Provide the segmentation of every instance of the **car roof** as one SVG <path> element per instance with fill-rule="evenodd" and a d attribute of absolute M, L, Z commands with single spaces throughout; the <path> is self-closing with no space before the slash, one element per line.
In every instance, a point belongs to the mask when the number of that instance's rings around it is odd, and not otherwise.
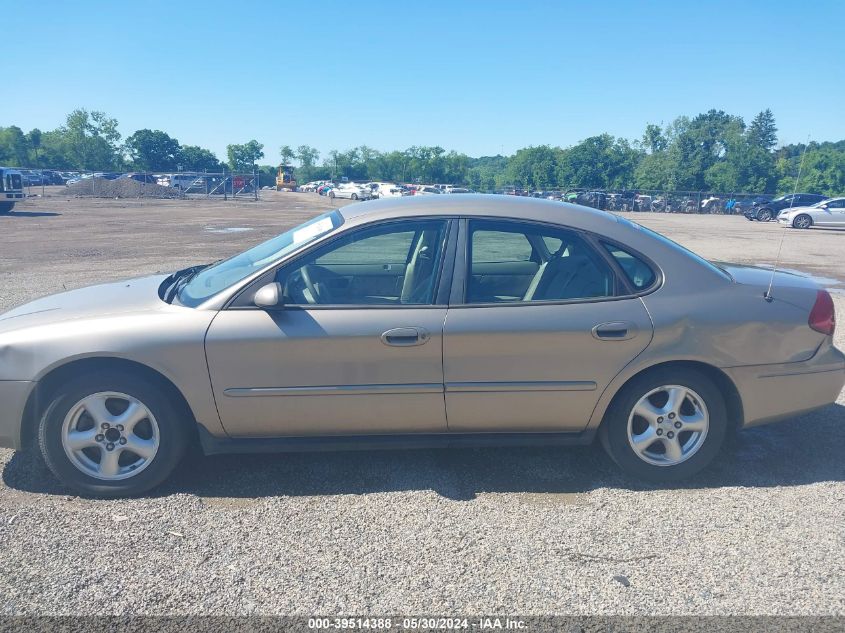
<path fill-rule="evenodd" d="M 535 198 L 478 194 L 467 194 L 460 196 L 427 196 L 384 199 L 345 206 L 339 209 L 345 220 L 355 224 L 387 219 L 426 216 L 455 216 L 512 218 L 566 225 L 600 233 L 607 229 L 615 228 L 618 224 L 618 217 L 610 213 L 579 205 Z"/>

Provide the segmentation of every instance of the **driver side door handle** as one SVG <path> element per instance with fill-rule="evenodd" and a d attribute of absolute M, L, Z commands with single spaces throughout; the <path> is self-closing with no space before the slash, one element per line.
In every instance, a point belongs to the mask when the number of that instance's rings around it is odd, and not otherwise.
<path fill-rule="evenodd" d="M 380 338 L 383 343 L 389 346 L 402 347 L 415 346 L 425 344 L 430 338 L 430 334 L 426 329 L 419 327 L 401 327 L 391 329 L 382 333 Z"/>

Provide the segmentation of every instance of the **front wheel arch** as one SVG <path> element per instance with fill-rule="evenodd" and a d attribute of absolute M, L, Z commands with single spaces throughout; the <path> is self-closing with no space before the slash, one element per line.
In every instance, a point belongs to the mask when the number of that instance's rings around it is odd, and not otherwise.
<path fill-rule="evenodd" d="M 41 377 L 29 396 L 24 409 L 21 431 L 21 445 L 25 450 L 35 448 L 37 444 L 37 432 L 39 421 L 50 403 L 51 397 L 62 384 L 71 378 L 82 373 L 103 372 L 116 372 L 129 374 L 154 383 L 160 387 L 173 402 L 180 414 L 180 418 L 185 422 L 189 446 L 198 446 L 198 439 L 196 419 L 190 406 L 182 393 L 171 380 L 151 367 L 135 361 L 113 357 L 90 357 L 71 361 L 51 369 L 48 373 Z"/>

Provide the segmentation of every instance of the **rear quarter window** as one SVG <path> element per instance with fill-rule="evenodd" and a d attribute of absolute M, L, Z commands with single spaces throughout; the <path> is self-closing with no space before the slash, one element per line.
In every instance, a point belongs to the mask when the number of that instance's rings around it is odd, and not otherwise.
<path fill-rule="evenodd" d="M 654 270 L 641 259 L 629 252 L 615 245 L 605 243 L 601 243 L 607 251 L 616 261 L 635 290 L 640 291 L 648 288 L 656 281 L 656 274 Z"/>

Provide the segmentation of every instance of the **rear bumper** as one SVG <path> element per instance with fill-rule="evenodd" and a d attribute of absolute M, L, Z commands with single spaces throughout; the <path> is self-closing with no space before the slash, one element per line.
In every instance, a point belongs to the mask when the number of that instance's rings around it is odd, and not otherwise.
<path fill-rule="evenodd" d="M 27 399 L 35 383 L 30 381 L 0 381 L 0 448 L 21 449 L 21 426 Z"/>
<path fill-rule="evenodd" d="M 738 367 L 723 369 L 734 381 L 742 400 L 744 427 L 748 427 L 778 421 L 835 403 L 845 385 L 845 355 L 830 344 L 806 362 Z"/>

